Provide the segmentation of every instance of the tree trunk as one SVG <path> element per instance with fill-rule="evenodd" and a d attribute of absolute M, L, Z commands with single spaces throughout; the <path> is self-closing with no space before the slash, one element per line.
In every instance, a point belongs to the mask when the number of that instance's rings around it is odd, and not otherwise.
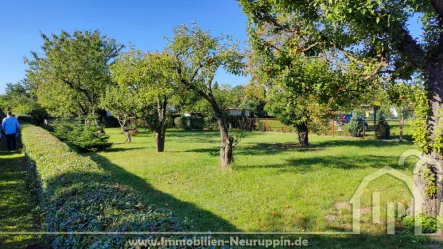
<path fill-rule="evenodd" d="M 233 152 L 233 144 L 234 140 L 233 137 L 229 136 L 229 125 L 224 116 L 222 111 L 219 107 L 215 99 L 211 93 L 208 98 L 214 111 L 215 117 L 217 121 L 219 128 L 221 138 L 220 155 L 220 167 L 225 168 L 234 161 Z"/>
<path fill-rule="evenodd" d="M 156 135 L 155 142 L 156 140 L 156 151 L 159 152 L 164 152 L 165 145 L 166 127 L 167 118 L 166 117 L 167 101 L 167 97 L 157 98 L 157 104 L 158 120 L 154 128 Z"/>
<path fill-rule="evenodd" d="M 401 106 L 401 116 L 400 125 L 399 129 L 400 127 L 399 139 L 402 143 L 403 140 L 403 135 L 404 121 L 405 111 L 404 106 Z"/>
<path fill-rule="evenodd" d="M 233 152 L 233 137 L 229 136 L 228 132 L 229 131 L 223 127 L 226 127 L 226 124 L 223 124 L 221 127 L 219 122 L 220 133 L 221 137 L 220 158 L 220 163 L 221 167 L 225 168 L 226 167 L 234 161 Z"/>
<path fill-rule="evenodd" d="M 118 119 L 117 117 L 119 123 L 121 127 L 121 130 L 125 137 L 125 143 L 131 143 L 131 135 L 130 131 L 126 130 L 126 128 L 127 120 L 123 119 L 118 117 Z"/>
<path fill-rule="evenodd" d="M 422 170 L 420 174 L 414 177 L 414 182 L 418 189 L 423 194 L 425 201 L 425 212 L 432 217 L 436 217 L 437 215 L 441 215 L 439 210 L 440 208 L 442 185 L 441 179 L 437 179 L 439 178 L 438 172 L 442 172 L 442 155 L 430 149 L 429 153 L 423 156 L 427 162 L 425 170 Z M 440 114 L 442 106 L 443 92 L 443 63 L 439 59 L 428 63 L 428 78 L 426 87 L 427 87 L 430 111 L 427 117 L 427 124 L 428 134 L 430 138 L 430 144 L 433 144 L 437 127 L 442 126 L 442 119 Z M 430 184 L 437 188 L 437 194 L 430 196 L 428 191 L 426 189 Z"/>
<path fill-rule="evenodd" d="M 309 146 L 308 131 L 308 126 L 305 124 L 299 124 L 301 125 L 296 125 L 296 127 L 298 135 L 299 143 L 302 147 Z"/>
<path fill-rule="evenodd" d="M 122 129 L 121 129 L 126 138 L 125 143 L 131 143 L 131 135 L 129 131 L 127 131 L 123 126 Z"/>
<path fill-rule="evenodd" d="M 164 151 L 165 141 L 165 129 L 161 128 L 163 129 L 159 129 L 156 133 L 156 139 L 155 137 L 156 145 L 156 151 L 158 152 L 162 152 Z"/>

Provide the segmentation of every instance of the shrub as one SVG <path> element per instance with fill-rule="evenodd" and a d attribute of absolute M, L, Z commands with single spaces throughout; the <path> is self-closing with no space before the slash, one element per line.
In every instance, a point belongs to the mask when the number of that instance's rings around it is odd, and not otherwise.
<path fill-rule="evenodd" d="M 382 139 L 386 139 L 390 137 L 390 127 L 388 123 L 385 119 L 384 112 L 385 111 L 381 110 L 377 113 L 378 119 L 378 121 L 376 126 L 375 127 L 375 134 L 377 138 Z"/>
<path fill-rule="evenodd" d="M 76 125 L 72 131 L 69 135 L 69 141 L 75 145 L 79 152 L 93 152 L 102 151 L 111 148 L 112 143 L 108 142 L 109 135 L 103 134 L 99 132 L 99 128 L 95 125 Z"/>
<path fill-rule="evenodd" d="M 105 134 L 99 133 L 99 127 L 95 125 L 87 125 L 76 122 L 59 121 L 59 122 L 54 123 L 54 135 L 58 137 L 60 140 L 65 141 L 75 146 L 79 152 L 94 152 L 106 150 L 112 146 L 112 143 L 108 142 L 109 136 Z"/>
<path fill-rule="evenodd" d="M 433 218 L 427 215 L 421 214 L 416 217 L 412 216 L 410 216 L 404 217 L 402 223 L 402 228 L 407 231 L 412 232 L 414 232 L 415 226 L 415 218 L 421 219 L 422 225 L 422 229 L 423 233 L 435 233 L 437 230 L 437 222 L 436 218 Z"/>
<path fill-rule="evenodd" d="M 359 121 L 358 117 L 358 113 L 355 109 L 352 113 L 352 117 L 349 123 L 349 133 L 354 137 L 362 137 L 363 135 L 363 122 Z"/>
<path fill-rule="evenodd" d="M 17 121 L 18 120 L 20 124 L 34 124 L 34 118 L 30 115 L 18 115 L 17 117 Z"/>
<path fill-rule="evenodd" d="M 54 135 L 62 141 L 68 141 L 70 133 L 72 132 L 74 128 L 74 124 L 65 120 L 56 120 L 52 125 L 52 126 L 54 129 Z"/>
<path fill-rule="evenodd" d="M 40 182 L 39 194 L 45 217 L 45 228 L 47 232 L 129 232 L 182 231 L 180 223 L 165 210 L 146 206 L 135 190 L 127 186 L 116 184 L 112 176 L 88 157 L 83 157 L 70 151 L 69 147 L 57 139 L 48 132 L 42 128 L 30 125 L 24 125 L 22 138 L 26 149 L 27 157 L 30 161 L 30 166 L 34 167 Z M 125 248 L 126 240 L 135 237 L 130 235 L 87 235 L 72 234 L 68 235 L 53 235 L 46 237 L 51 248 Z"/>
<path fill-rule="evenodd" d="M 180 117 L 175 119 L 175 123 L 177 126 L 177 128 L 188 130 L 203 130 L 205 123 L 203 118 L 199 116 L 183 116 L 185 117 Z"/>

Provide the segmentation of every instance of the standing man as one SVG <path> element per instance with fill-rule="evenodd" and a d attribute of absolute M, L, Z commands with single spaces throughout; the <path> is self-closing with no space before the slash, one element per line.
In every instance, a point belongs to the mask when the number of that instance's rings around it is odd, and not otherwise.
<path fill-rule="evenodd" d="M 20 127 L 18 120 L 14 117 L 12 115 L 11 111 L 7 111 L 7 117 L 3 119 L 2 125 L 1 128 L 4 132 L 5 133 L 8 150 L 8 151 L 15 150 L 16 150 L 16 137 L 18 136 Z"/>

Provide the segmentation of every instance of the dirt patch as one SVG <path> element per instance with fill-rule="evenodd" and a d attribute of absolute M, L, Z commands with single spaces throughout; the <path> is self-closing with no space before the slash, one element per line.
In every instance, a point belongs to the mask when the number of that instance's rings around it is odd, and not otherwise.
<path fill-rule="evenodd" d="M 332 215 L 328 215 L 324 217 L 328 223 L 331 223 L 337 220 L 338 218 L 338 216 Z"/>
<path fill-rule="evenodd" d="M 363 215 L 371 212 L 371 208 L 369 207 L 362 207 L 364 208 L 360 208 L 360 212 L 362 216 Z"/>
<path fill-rule="evenodd" d="M 334 208 L 335 206 L 336 210 L 346 209 L 350 209 L 351 207 L 349 203 L 345 202 L 338 202 L 334 203 Z"/>

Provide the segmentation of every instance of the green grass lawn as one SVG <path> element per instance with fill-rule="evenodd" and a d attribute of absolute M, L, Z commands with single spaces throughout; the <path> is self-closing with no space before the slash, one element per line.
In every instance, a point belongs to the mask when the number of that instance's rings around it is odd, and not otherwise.
<path fill-rule="evenodd" d="M 415 147 L 410 143 L 387 142 L 368 139 L 336 138 L 316 136 L 310 136 L 311 147 L 307 148 L 298 148 L 296 134 L 268 133 L 252 132 L 234 149 L 235 161 L 231 169 L 226 170 L 218 168 L 218 156 L 219 136 L 218 132 L 180 131 L 168 131 L 166 141 L 166 151 L 162 153 L 155 153 L 154 135 L 149 132 L 144 132 L 133 138 L 133 144 L 123 144 L 124 138 L 118 129 L 106 129 L 114 145 L 110 151 L 89 155 L 122 182 L 136 188 L 150 204 L 170 209 L 174 215 L 190 223 L 193 231 L 239 231 L 324 232 L 351 231 L 352 213 L 346 204 L 350 199 L 364 177 L 385 166 L 390 166 L 411 176 L 415 159 L 411 158 L 404 167 L 397 166 L 398 157 L 405 151 Z M 402 202 L 407 206 L 412 197 L 403 183 L 389 176 L 385 176 L 372 182 L 362 198 L 364 212 L 362 225 L 364 233 L 383 237 L 386 228 L 386 224 L 375 225 L 371 223 L 371 192 L 380 191 L 382 204 L 388 202 Z M 325 216 L 335 216 L 335 221 L 327 221 Z M 382 207 L 381 218 L 385 217 L 385 211 Z M 387 237 L 387 241 L 396 241 L 391 237 Z M 355 239 L 350 236 L 351 246 Z M 342 235 L 334 238 L 340 238 L 346 240 Z"/>
<path fill-rule="evenodd" d="M 0 232 L 30 232 L 41 231 L 39 216 L 35 209 L 38 207 L 37 201 L 33 192 L 33 188 L 31 187 L 26 168 L 26 161 L 24 153 L 11 153 L 5 152 L 5 141 L 3 138 L 0 142 L 0 194 L 1 198 L 0 205 Z M 17 235 L 13 236 L 0 234 L 0 248 L 5 249 L 20 248 L 42 248 L 40 244 L 40 237 L 32 235 Z"/>

